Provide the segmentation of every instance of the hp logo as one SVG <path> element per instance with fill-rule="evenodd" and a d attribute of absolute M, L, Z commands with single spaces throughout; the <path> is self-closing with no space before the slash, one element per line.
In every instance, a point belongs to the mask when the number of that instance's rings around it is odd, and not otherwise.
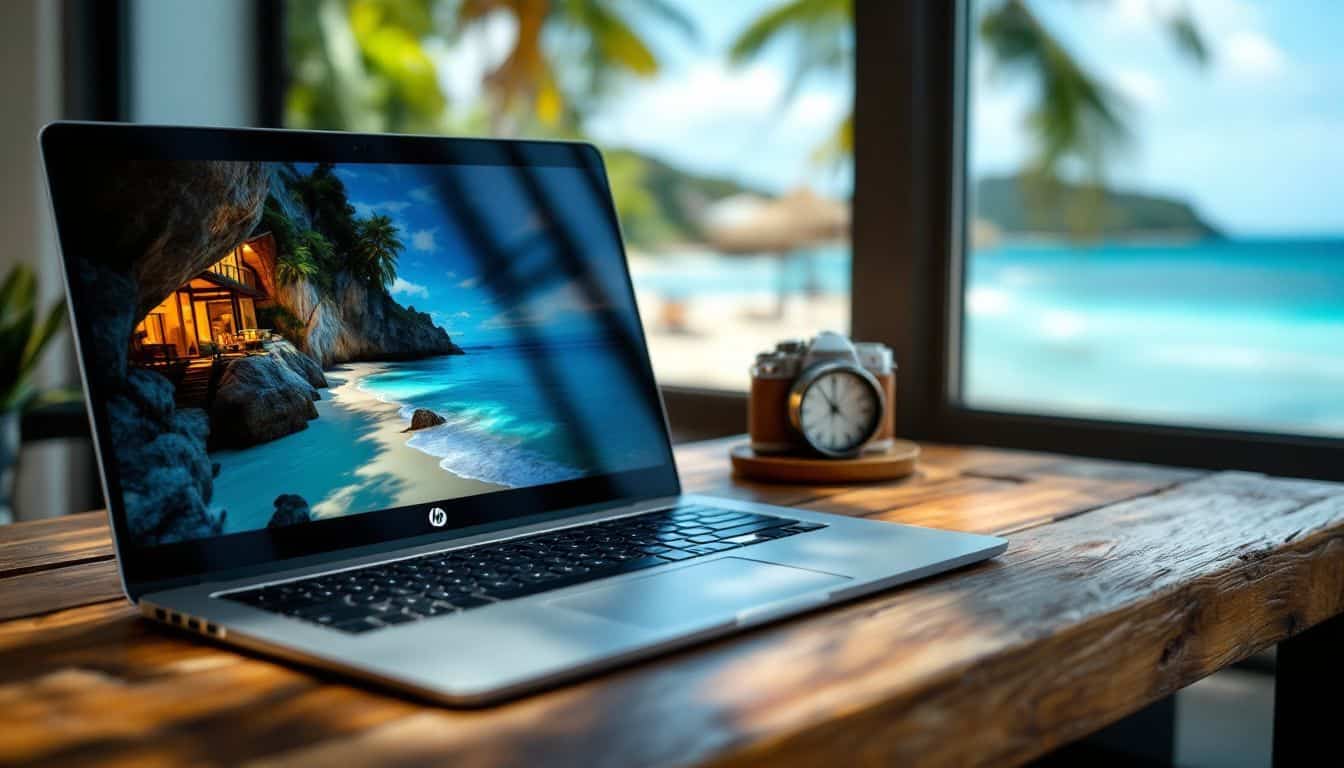
<path fill-rule="evenodd" d="M 445 510 L 440 507 L 433 507 L 429 512 L 429 522 L 434 528 L 443 527 L 446 523 L 447 516 Z"/>

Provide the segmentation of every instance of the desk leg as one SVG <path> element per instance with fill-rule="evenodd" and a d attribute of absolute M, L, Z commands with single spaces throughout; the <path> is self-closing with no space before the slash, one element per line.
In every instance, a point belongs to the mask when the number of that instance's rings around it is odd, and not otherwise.
<path fill-rule="evenodd" d="M 1276 768 L 1305 765 L 1318 765 L 1325 755 L 1338 755 L 1340 717 L 1336 706 L 1340 692 L 1344 687 L 1344 615 L 1339 615 L 1279 644 L 1277 652 L 1273 733 L 1273 763 Z"/>

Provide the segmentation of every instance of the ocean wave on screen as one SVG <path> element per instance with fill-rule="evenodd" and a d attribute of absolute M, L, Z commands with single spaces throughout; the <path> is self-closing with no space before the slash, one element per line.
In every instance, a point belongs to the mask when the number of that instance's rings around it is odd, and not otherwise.
<path fill-rule="evenodd" d="M 526 447 L 527 440 L 540 438 L 553 431 L 553 425 L 540 423 L 534 424 L 522 422 L 500 404 L 481 403 L 468 407 L 459 407 L 451 415 L 438 408 L 429 409 L 446 419 L 445 424 L 417 431 L 407 441 L 408 446 L 439 459 L 441 468 L 461 477 L 512 487 L 521 487 L 560 482 L 584 476 L 586 472 L 556 461 Z M 387 393 L 388 383 L 365 380 L 358 383 L 357 388 L 385 403 L 398 406 L 398 415 L 409 424 L 415 410 L 423 406 L 408 403 Z"/>
<path fill-rule="evenodd" d="M 564 481 L 584 476 L 581 471 L 549 459 L 514 442 L 500 439 L 462 419 L 451 419 L 446 423 L 436 427 L 420 430 L 407 441 L 409 446 L 440 459 L 440 467 L 458 476 L 513 487 L 523 487 Z"/>

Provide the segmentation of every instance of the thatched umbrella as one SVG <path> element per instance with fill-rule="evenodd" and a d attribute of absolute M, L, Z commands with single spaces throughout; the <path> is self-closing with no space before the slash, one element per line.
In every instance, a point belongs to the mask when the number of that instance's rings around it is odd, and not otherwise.
<path fill-rule="evenodd" d="M 850 218 L 848 206 L 842 202 L 823 198 L 806 188 L 798 188 L 777 199 L 768 200 L 748 195 L 740 195 L 721 201 L 710 209 L 706 218 L 706 229 L 712 246 L 726 254 L 767 254 L 779 257 L 779 274 L 776 316 L 782 316 L 786 294 L 785 277 L 787 263 L 799 250 L 842 239 L 848 235 Z"/>

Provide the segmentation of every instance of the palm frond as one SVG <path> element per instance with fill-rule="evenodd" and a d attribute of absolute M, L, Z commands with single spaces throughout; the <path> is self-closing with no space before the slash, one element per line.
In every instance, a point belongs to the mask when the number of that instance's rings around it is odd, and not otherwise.
<path fill-rule="evenodd" d="M 601 59 L 601 66 L 616 66 L 638 76 L 645 77 L 657 74 L 660 62 L 647 44 L 635 31 L 628 21 L 612 10 L 599 3 L 592 3 L 587 20 L 594 44 Z"/>
<path fill-rule="evenodd" d="M 1095 170 L 1106 152 L 1125 143 L 1130 131 L 1121 115 L 1122 100 L 1091 73 L 1041 24 L 1021 0 L 1007 0 L 982 18 L 979 32 L 991 56 L 991 64 L 997 71 L 1013 71 L 1036 81 L 1035 100 L 1028 112 L 1027 126 L 1036 139 L 1038 170 L 1053 173 L 1064 158 L 1076 157 Z"/>
<path fill-rule="evenodd" d="M 754 60 L 775 44 L 792 44 L 791 59 L 792 63 L 781 101 L 786 103 L 794 98 L 805 80 L 814 75 L 844 73 L 851 67 L 853 11 L 851 0 L 787 0 L 763 13 L 749 24 L 730 45 L 729 61 L 739 66 Z"/>
<path fill-rule="evenodd" d="M 677 5 L 666 0 L 638 0 L 637 5 L 647 10 L 647 14 L 652 18 L 658 19 L 690 42 L 696 43 L 700 42 L 700 31 L 694 19 L 686 13 Z"/>
<path fill-rule="evenodd" d="M 1203 66 L 1207 65 L 1211 57 L 1210 50 L 1205 41 L 1202 33 L 1187 9 L 1179 12 L 1167 20 L 1167 28 L 1178 51 L 1186 55 L 1198 65 Z"/>

